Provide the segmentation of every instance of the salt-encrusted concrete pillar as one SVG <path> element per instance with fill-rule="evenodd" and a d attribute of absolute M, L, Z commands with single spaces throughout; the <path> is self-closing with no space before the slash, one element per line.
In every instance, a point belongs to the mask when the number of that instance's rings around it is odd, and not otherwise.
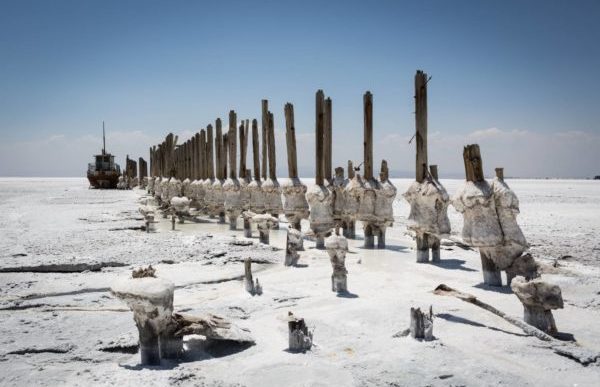
<path fill-rule="evenodd" d="M 303 237 L 302 232 L 290 226 L 287 233 L 286 246 L 286 253 L 284 263 L 285 266 L 295 266 L 300 258 L 298 251 L 302 249 L 303 243 Z"/>
<path fill-rule="evenodd" d="M 229 114 L 228 150 L 229 152 L 229 179 L 227 179 L 223 185 L 223 189 L 225 198 L 224 202 L 224 206 L 229 219 L 230 230 L 235 230 L 237 227 L 237 219 L 241 213 L 242 209 L 241 194 L 241 186 L 237 176 L 237 130 L 237 117 L 234 111 L 232 109 Z"/>
<path fill-rule="evenodd" d="M 163 335 L 167 326 L 172 321 L 174 286 L 171 282 L 158 278 L 146 277 L 140 278 L 128 279 L 117 283 L 111 287 L 111 293 L 126 303 L 134 313 L 134 320 L 138 329 L 139 337 L 141 360 L 142 365 L 160 365 L 161 355 L 161 346 L 170 349 L 163 357 L 174 357 L 182 351 L 182 343 L 174 343 Z"/>
<path fill-rule="evenodd" d="M 309 215 L 310 226 L 315 235 L 317 248 L 321 249 L 325 248 L 324 239 L 334 226 L 333 211 L 333 196 L 329 190 L 324 184 L 323 167 L 323 152 L 324 118 L 324 113 L 325 105 L 324 94 L 322 90 L 318 90 L 316 94 L 316 161 L 315 165 L 316 171 L 316 176 L 315 185 L 310 188 L 306 195 L 307 200 L 310 206 L 310 217 Z"/>
<path fill-rule="evenodd" d="M 347 293 L 347 271 L 345 265 L 345 259 L 348 248 L 348 244 L 345 237 L 337 235 L 332 235 L 326 239 L 325 244 L 327 251 L 329 255 L 333 270 L 333 273 L 331 277 L 331 285 L 332 291 L 336 292 L 339 294 Z"/>
<path fill-rule="evenodd" d="M 302 183 L 298 176 L 297 163 L 297 152 L 296 145 L 293 104 L 287 103 L 284 108 L 286 123 L 286 138 L 288 162 L 288 169 L 289 181 L 283 185 L 283 194 L 284 198 L 283 209 L 286 217 L 291 225 L 297 230 L 301 230 L 301 220 L 308 218 L 309 212 L 308 203 L 305 196 L 308 188 Z"/>
<path fill-rule="evenodd" d="M 558 333 L 553 315 L 552 314 L 552 309 L 563 309 L 563 301 L 560 287 L 549 284 L 539 279 L 528 281 L 522 276 L 518 276 L 512 280 L 510 285 L 512 290 L 522 303 L 524 307 L 524 318 L 525 322 L 551 335 L 555 335 Z"/>
<path fill-rule="evenodd" d="M 389 179 L 389 171 L 386 160 L 382 160 L 380 174 L 379 189 L 376 194 L 375 213 L 378 220 L 377 225 L 379 230 L 378 244 L 378 248 L 386 248 L 385 237 L 387 227 L 391 227 L 394 221 L 393 210 L 393 205 L 397 192 L 396 188 Z"/>
<path fill-rule="evenodd" d="M 503 234 L 498 218 L 492 188 L 484 178 L 482 166 L 482 161 L 478 144 L 465 146 L 463 154 L 466 176 L 466 182 L 458 191 L 451 202 L 457 211 L 463 214 L 463 221 L 462 239 L 467 245 L 479 248 L 482 264 L 484 283 L 493 286 L 502 286 L 500 271 L 492 259 L 488 248 L 493 248 L 503 244 Z"/>

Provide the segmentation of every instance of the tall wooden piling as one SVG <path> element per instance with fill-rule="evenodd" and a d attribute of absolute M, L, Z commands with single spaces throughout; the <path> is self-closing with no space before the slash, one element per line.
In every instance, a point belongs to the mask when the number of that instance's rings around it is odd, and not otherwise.
<path fill-rule="evenodd" d="M 215 178 L 215 172 L 214 162 L 213 139 L 213 130 L 212 125 L 208 124 L 207 128 L 206 149 L 207 147 L 206 156 L 207 171 L 208 175 L 207 178 L 211 179 L 211 180 Z"/>
<path fill-rule="evenodd" d="M 248 134 L 247 121 L 242 120 L 239 130 L 240 155 L 239 177 L 242 179 L 246 179 L 246 167 L 247 145 L 247 136 Z"/>
<path fill-rule="evenodd" d="M 268 113 L 268 100 L 264 99 L 262 101 L 262 168 L 261 175 L 263 179 L 267 179 L 267 163 L 268 155 L 267 157 L 268 151 L 268 122 L 269 118 Z"/>
<path fill-rule="evenodd" d="M 206 129 L 201 129 L 200 133 L 198 145 L 199 151 L 199 174 L 198 178 L 202 180 L 206 179 L 208 177 L 207 164 L 207 159 L 206 152 L 207 154 L 206 133 Z"/>
<path fill-rule="evenodd" d="M 216 172 L 216 179 L 222 179 L 226 178 L 222 175 L 223 169 L 223 158 L 222 149 L 223 149 L 222 142 L 223 144 L 222 124 L 220 118 L 218 118 L 215 123 L 216 128 L 215 139 L 215 144 L 216 166 L 215 164 Z"/>
<path fill-rule="evenodd" d="M 253 119 L 252 124 L 252 141 L 253 157 L 254 179 L 259 181 L 261 180 L 259 151 L 259 145 L 258 124 L 256 119 Z"/>
<path fill-rule="evenodd" d="M 274 117 L 272 112 L 268 112 L 268 149 L 269 177 L 272 181 L 276 180 L 276 151 L 274 129 Z"/>
<path fill-rule="evenodd" d="M 367 181 L 373 179 L 373 134 L 372 111 L 372 95 L 370 91 L 367 91 L 364 95 L 363 99 L 364 117 L 364 140 L 363 144 L 364 148 L 364 176 Z"/>
<path fill-rule="evenodd" d="M 352 160 L 348 160 L 347 169 L 347 175 L 349 180 L 351 180 L 354 178 L 355 174 L 355 173 Z"/>
<path fill-rule="evenodd" d="M 286 139 L 288 162 L 288 174 L 289 178 L 297 178 L 298 176 L 297 164 L 296 141 L 295 134 L 294 113 L 294 109 L 292 103 L 287 103 L 284 108 L 285 117 L 286 123 Z"/>
<path fill-rule="evenodd" d="M 325 99 L 324 112 L 324 118 L 323 155 L 323 175 L 326 180 L 330 182 L 332 181 L 332 102 L 331 98 Z"/>
<path fill-rule="evenodd" d="M 316 94 L 316 138 L 315 167 L 316 177 L 315 181 L 316 185 L 323 185 L 324 181 L 323 176 L 323 154 L 324 146 L 323 142 L 324 130 L 324 94 L 322 90 L 318 90 Z"/>
<path fill-rule="evenodd" d="M 428 160 L 427 151 L 427 74 L 420 70 L 418 70 L 415 76 L 415 93 L 416 135 L 416 167 L 415 169 L 416 173 L 415 177 L 417 182 L 422 183 L 426 177 Z"/>
<path fill-rule="evenodd" d="M 221 146 L 222 162 L 221 169 L 221 173 L 222 179 L 226 179 L 227 177 L 228 163 L 228 154 L 227 149 L 228 151 L 229 143 L 228 135 L 227 133 L 222 136 Z"/>
<path fill-rule="evenodd" d="M 232 179 L 237 179 L 237 116 L 234 110 L 229 111 L 229 125 L 228 140 L 229 162 L 229 177 Z"/>
<path fill-rule="evenodd" d="M 437 181 L 438 179 L 438 166 L 436 165 L 430 165 L 429 168 L 431 177 L 435 180 Z"/>

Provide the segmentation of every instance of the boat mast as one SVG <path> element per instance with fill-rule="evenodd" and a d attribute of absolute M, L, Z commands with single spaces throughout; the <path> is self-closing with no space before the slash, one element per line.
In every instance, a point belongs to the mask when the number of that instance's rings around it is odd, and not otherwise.
<path fill-rule="evenodd" d="M 103 147 L 102 154 L 104 155 L 106 154 L 105 149 L 105 131 L 104 120 L 103 122 Z"/>

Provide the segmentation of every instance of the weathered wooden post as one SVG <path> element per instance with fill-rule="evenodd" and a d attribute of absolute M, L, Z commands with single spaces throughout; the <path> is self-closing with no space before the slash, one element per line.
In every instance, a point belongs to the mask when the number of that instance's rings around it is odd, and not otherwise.
<path fill-rule="evenodd" d="M 240 192 L 241 212 L 250 210 L 251 192 L 249 185 L 251 182 L 251 174 L 246 164 L 249 129 L 249 120 L 242 121 L 242 122 L 239 128 L 240 155 L 240 167 L 239 172 Z M 244 235 L 251 235 L 250 222 L 246 218 L 248 217 L 243 217 Z"/>
<path fill-rule="evenodd" d="M 415 308 L 411 307 L 410 312 L 410 334 L 414 339 L 421 340 L 429 341 L 434 339 L 433 332 L 433 315 L 431 305 L 428 313 L 422 312 L 419 308 Z"/>
<path fill-rule="evenodd" d="M 251 266 L 252 263 L 251 258 L 246 258 L 244 261 L 245 272 L 244 279 L 244 286 L 246 291 L 252 295 L 262 295 L 262 288 L 257 278 L 255 282 L 253 280 Z"/>
<path fill-rule="evenodd" d="M 332 116 L 332 101 L 329 97 L 325 99 L 324 106 L 324 120 L 323 153 L 323 176 L 327 184 L 332 185 Z"/>
<path fill-rule="evenodd" d="M 276 176 L 276 154 L 275 147 L 274 124 L 273 114 L 268 111 L 268 140 L 267 145 L 268 147 L 269 178 L 264 181 L 262 187 L 265 194 L 265 209 L 266 213 L 270 213 L 274 218 L 278 219 L 280 213 L 283 212 L 281 187 Z M 275 229 L 279 228 L 279 222 L 272 224 Z"/>
<path fill-rule="evenodd" d="M 237 226 L 237 219 L 241 213 L 242 209 L 241 196 L 241 188 L 240 183 L 237 177 L 237 117 L 235 111 L 231 110 L 229 114 L 228 151 L 229 149 L 229 177 L 224 184 L 223 187 L 225 197 L 224 206 L 229 218 L 230 230 L 236 230 Z"/>
<path fill-rule="evenodd" d="M 411 211 L 409 216 L 408 229 L 414 232 L 416 236 L 416 261 L 420 263 L 429 262 L 429 249 L 432 248 L 432 262 L 438 262 L 440 258 L 440 239 L 450 233 L 450 225 L 447 215 L 447 207 L 449 203 L 449 197 L 445 189 L 439 182 L 437 176 L 437 166 L 431 166 L 431 173 L 428 170 L 427 135 L 427 89 L 428 75 L 419 69 L 415 76 L 415 131 L 416 145 L 415 181 L 403 195 L 411 206 Z"/>
<path fill-rule="evenodd" d="M 225 149 L 226 149 L 225 138 L 222 132 L 222 123 L 219 117 L 215 122 L 216 132 L 215 139 L 216 165 L 216 178 L 212 186 L 211 203 L 211 212 L 213 216 L 218 216 L 219 220 L 219 223 L 225 223 L 224 200 L 223 185 L 226 178 L 226 165 L 227 159 Z"/>
<path fill-rule="evenodd" d="M 307 200 L 310 206 L 310 214 L 309 216 L 310 226 L 316 238 L 316 246 L 319 250 L 325 248 L 324 238 L 334 226 L 333 211 L 332 206 L 333 200 L 333 196 L 329 190 L 324 184 L 324 178 L 323 174 L 324 170 L 323 164 L 324 158 L 324 144 L 322 140 L 324 135 L 325 123 L 325 102 L 323 90 L 318 90 L 316 94 L 316 135 L 315 139 L 316 149 L 316 155 L 315 170 L 316 174 L 315 185 L 309 189 L 306 195 Z"/>
<path fill-rule="evenodd" d="M 265 180 L 268 178 L 267 172 L 268 148 L 268 129 L 269 121 L 268 100 L 264 99 L 261 101 L 262 111 L 262 119 L 261 123 L 262 131 L 262 179 Z"/>
<path fill-rule="evenodd" d="M 215 181 L 214 153 L 213 148 L 214 141 L 213 136 L 213 127 L 209 124 L 206 129 L 205 160 L 206 179 L 202 182 L 203 200 L 203 211 L 212 218 L 214 217 L 212 206 L 214 196 L 213 185 Z"/>
<path fill-rule="evenodd" d="M 307 191 L 307 188 L 298 177 L 296 145 L 293 104 L 287 103 L 284 108 L 286 123 L 286 139 L 288 162 L 288 171 L 289 181 L 283 185 L 284 204 L 283 207 L 285 215 L 291 226 L 297 230 L 301 230 L 301 220 L 308 218 L 309 212 L 308 203 L 305 196 Z"/>
<path fill-rule="evenodd" d="M 304 352 L 311 349 L 313 341 L 313 332 L 310 332 L 303 318 L 298 318 L 294 316 L 290 311 L 288 314 L 289 348 L 287 349 L 291 352 Z"/>
<path fill-rule="evenodd" d="M 256 118 L 252 122 L 252 142 L 253 156 L 254 178 L 247 187 L 250 192 L 249 210 L 244 215 L 244 230 L 246 238 L 252 236 L 251 224 L 252 216 L 255 214 L 263 214 L 265 211 L 265 195 L 262 189 L 261 173 L 260 168 L 260 147 L 258 129 L 258 124 Z"/>
<path fill-rule="evenodd" d="M 363 223 L 364 237 L 364 248 L 373 248 L 376 234 L 380 239 L 383 234 L 380 228 L 380 223 L 376 213 L 377 192 L 379 189 L 379 183 L 373 178 L 373 126 L 372 115 L 373 105 L 371 92 L 367 91 L 363 97 L 364 135 L 363 149 L 364 165 L 364 179 L 353 184 L 349 184 L 347 190 L 349 197 L 358 201 L 358 205 L 357 218 Z"/>
<path fill-rule="evenodd" d="M 345 237 L 337 235 L 332 235 L 326 239 L 325 243 L 328 254 L 329 255 L 333 271 L 331 278 L 331 290 L 340 294 L 347 293 L 347 271 L 345 265 L 345 259 L 348 248 L 348 244 Z"/>

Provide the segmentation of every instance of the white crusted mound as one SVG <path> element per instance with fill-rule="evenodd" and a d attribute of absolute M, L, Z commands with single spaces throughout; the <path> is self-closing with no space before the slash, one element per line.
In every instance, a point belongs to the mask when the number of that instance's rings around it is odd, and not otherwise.
<path fill-rule="evenodd" d="M 309 220 L 312 228 L 315 233 L 325 232 L 334 226 L 333 210 L 332 205 L 333 196 L 328 188 L 324 187 L 325 186 L 313 185 L 307 192 L 306 197 L 310 207 L 310 211 Z"/>
<path fill-rule="evenodd" d="M 380 182 L 380 188 L 377 192 L 376 197 L 375 210 L 375 214 L 378 218 L 382 219 L 390 226 L 392 225 L 394 220 L 393 209 L 393 203 L 397 194 L 397 189 L 389 180 L 385 180 Z"/>
<path fill-rule="evenodd" d="M 262 183 L 262 189 L 264 193 L 264 198 L 265 210 L 266 212 L 279 214 L 279 213 L 283 212 L 283 209 L 280 184 L 277 180 L 267 179 Z"/>
<path fill-rule="evenodd" d="M 498 216 L 504 237 L 504 244 L 515 244 L 524 248 L 523 251 L 528 248 L 528 244 L 523 233 L 516 220 L 516 217 L 519 212 L 519 201 L 516 195 L 504 181 L 495 178 L 493 181 L 491 186 Z"/>
<path fill-rule="evenodd" d="M 439 237 L 445 237 L 451 232 L 449 219 L 447 213 L 447 208 L 450 201 L 447 193 L 445 189 L 439 182 L 431 181 L 426 181 L 422 183 L 415 181 L 409 187 L 403 196 L 410 205 L 411 209 L 408 219 L 407 228 L 418 233 L 426 233 L 435 235 Z"/>
<path fill-rule="evenodd" d="M 462 213 L 464 220 L 462 234 L 463 241 L 470 246 L 479 247 L 493 247 L 501 245 L 503 241 L 502 231 L 497 217 L 494 199 L 490 185 L 485 181 L 475 183 L 467 181 L 458 191 L 452 200 L 452 204 L 458 212 Z"/>
<path fill-rule="evenodd" d="M 535 279 L 528 282 L 523 276 L 516 276 L 511 283 L 511 288 L 515 294 L 524 305 L 535 307 L 540 307 L 545 310 L 558 309 L 562 309 L 564 305 L 560 287 L 557 285 L 547 283 L 540 279 Z"/>
<path fill-rule="evenodd" d="M 299 219 L 304 219 L 308 217 L 309 213 L 308 211 L 309 207 L 306 197 L 307 187 L 297 178 L 291 178 L 284 183 L 282 187 L 283 195 L 283 210 L 287 217 L 293 217 Z"/>

